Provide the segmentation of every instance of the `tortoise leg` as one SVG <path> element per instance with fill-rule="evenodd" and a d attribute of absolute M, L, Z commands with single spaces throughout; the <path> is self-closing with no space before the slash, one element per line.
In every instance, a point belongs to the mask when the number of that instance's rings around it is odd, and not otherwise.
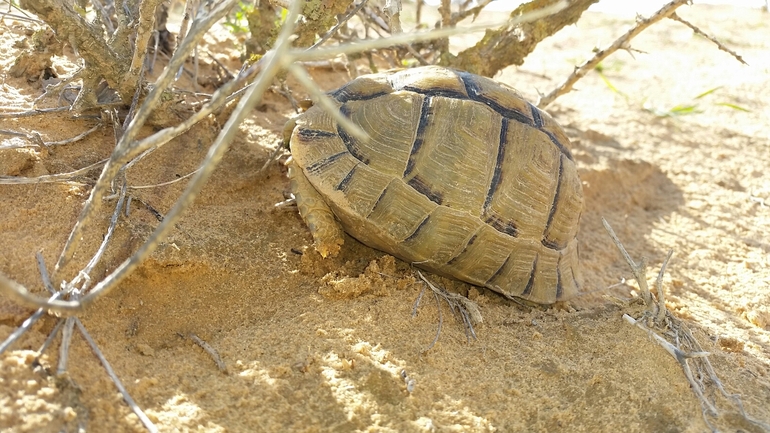
<path fill-rule="evenodd" d="M 288 161 L 289 176 L 291 183 L 291 188 L 296 200 L 299 212 L 312 234 L 315 248 L 324 258 L 328 256 L 334 257 L 338 254 L 344 241 L 342 228 L 331 210 L 294 161 Z"/>

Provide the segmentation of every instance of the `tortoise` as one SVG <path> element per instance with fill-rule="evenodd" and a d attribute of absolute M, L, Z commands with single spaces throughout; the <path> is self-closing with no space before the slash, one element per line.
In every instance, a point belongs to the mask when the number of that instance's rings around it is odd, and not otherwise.
<path fill-rule="evenodd" d="M 300 213 L 313 235 L 315 248 L 324 257 L 337 255 L 343 242 L 342 230 L 363 243 L 434 273 L 490 289 L 514 300 L 520 299 L 539 304 L 550 304 L 573 297 L 579 289 L 577 229 L 583 206 L 583 191 L 565 132 L 549 115 L 523 99 L 514 89 L 477 75 L 436 66 L 428 66 L 360 76 L 329 94 L 343 115 L 366 131 L 370 140 L 360 140 L 338 125 L 331 115 L 317 104 L 286 124 L 284 140 L 290 148 L 289 177 Z"/>

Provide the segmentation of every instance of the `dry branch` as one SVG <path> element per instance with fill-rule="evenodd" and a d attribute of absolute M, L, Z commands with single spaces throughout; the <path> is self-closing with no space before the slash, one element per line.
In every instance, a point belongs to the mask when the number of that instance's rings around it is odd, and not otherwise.
<path fill-rule="evenodd" d="M 30 178 L 26 177 L 8 176 L 0 176 L 0 184 L 31 184 L 44 183 L 67 182 L 78 177 L 82 176 L 88 172 L 105 164 L 107 160 L 103 160 L 80 169 L 70 172 L 50 175 L 46 175 Z"/>
<path fill-rule="evenodd" d="M 456 58 L 443 60 L 439 64 L 481 75 L 491 77 L 504 68 L 510 65 L 522 65 L 525 57 L 534 50 L 538 43 L 555 33 L 565 26 L 575 23 L 586 9 L 599 0 L 571 0 L 566 7 L 558 12 L 540 19 L 516 25 L 509 24 L 494 30 L 487 30 L 485 36 L 473 47 L 460 52 Z M 559 2 L 555 0 L 536 0 L 520 6 L 509 15 L 514 18 L 526 13 L 536 11 Z"/>
<path fill-rule="evenodd" d="M 26 288 L 0 275 L 0 283 L 4 283 L 0 287 L 22 302 L 37 306 L 43 306 L 57 311 L 70 313 L 80 311 L 93 301 L 114 288 L 157 248 L 160 243 L 174 227 L 180 216 L 192 202 L 218 164 L 241 123 L 283 66 L 286 60 L 293 26 L 289 24 L 284 27 L 275 51 L 268 53 L 260 62 L 261 74 L 240 102 L 213 144 L 201 165 L 202 169 L 193 176 L 183 193 L 154 232 L 136 252 L 103 280 L 99 282 L 81 298 L 72 300 L 45 300 L 30 294 Z M 142 151 L 133 141 L 140 127 L 149 116 L 155 101 L 170 80 L 183 58 L 186 46 L 187 52 L 203 37 L 204 31 L 225 14 L 234 1 L 224 2 L 208 15 L 194 22 L 188 36 L 177 51 L 150 94 L 124 133 L 92 192 L 57 264 L 59 270 L 71 257 L 80 239 L 80 234 L 100 205 L 105 194 L 131 156 L 138 156 Z M 286 22 L 293 23 L 298 12 L 294 2 Z"/>
<path fill-rule="evenodd" d="M 726 52 L 731 55 L 737 60 L 741 63 L 748 66 L 748 65 L 739 54 L 730 49 L 725 46 L 719 41 L 714 37 L 709 35 L 704 32 L 699 28 L 693 24 L 679 17 L 675 12 L 668 17 L 671 19 L 677 21 L 685 25 L 693 30 L 697 34 L 708 39 L 715 44 L 716 44 L 719 49 Z"/>
<path fill-rule="evenodd" d="M 332 28 L 310 47 L 307 50 L 311 50 L 316 48 L 321 45 L 334 35 L 338 31 L 340 27 L 346 23 L 363 8 L 366 4 L 368 0 L 361 0 L 350 12 L 340 19 L 338 21 L 336 25 Z"/>
<path fill-rule="evenodd" d="M 109 161 L 105 166 L 82 211 L 77 222 L 68 239 L 55 267 L 54 274 L 61 272 L 73 255 L 83 236 L 83 232 L 97 213 L 102 203 L 102 199 L 124 164 L 148 149 L 137 149 L 138 144 L 134 141 L 140 130 L 159 104 L 164 92 L 173 80 L 174 73 L 186 60 L 187 56 L 200 41 L 209 28 L 226 14 L 235 3 L 235 0 L 225 0 L 207 15 L 194 21 L 190 32 L 184 40 L 161 75 L 122 135 Z"/>
<path fill-rule="evenodd" d="M 540 108 L 544 108 L 551 103 L 558 97 L 569 92 L 575 83 L 589 72 L 593 70 L 599 63 L 611 54 L 619 49 L 628 49 L 630 40 L 639 34 L 644 30 L 653 24 L 673 14 L 677 8 L 685 4 L 689 3 L 690 0 L 674 0 L 664 6 L 647 19 L 638 19 L 637 24 L 608 47 L 597 51 L 593 57 L 577 67 L 567 79 L 555 89 L 546 95 L 541 97 L 536 105 Z"/>
<path fill-rule="evenodd" d="M 21 6 L 35 13 L 51 27 L 60 41 L 68 41 L 83 60 L 83 68 L 75 74 L 83 83 L 72 107 L 76 112 L 98 107 L 99 103 L 99 96 L 104 89 L 102 85 L 103 80 L 112 89 L 116 91 L 123 103 L 127 104 L 140 87 L 149 43 L 155 32 L 156 12 L 162 0 L 134 0 L 123 2 L 114 11 L 117 16 L 117 27 L 116 29 L 98 1 L 94 3 L 98 20 L 90 22 L 75 9 L 72 2 L 61 0 L 21 0 Z M 105 39 L 105 31 L 109 32 Z"/>
<path fill-rule="evenodd" d="M 226 365 L 219 354 L 217 350 L 215 349 L 205 341 L 200 338 L 194 333 L 191 333 L 188 335 L 191 340 L 209 354 L 221 372 L 227 373 Z"/>
<path fill-rule="evenodd" d="M 337 21 L 336 16 L 344 14 L 350 4 L 349 0 L 332 0 L 330 1 L 313 1 L 303 2 L 302 9 L 303 20 L 297 24 L 295 34 L 297 37 L 293 44 L 296 47 L 308 47 L 313 45 L 317 35 L 322 35 L 328 32 L 334 26 Z"/>

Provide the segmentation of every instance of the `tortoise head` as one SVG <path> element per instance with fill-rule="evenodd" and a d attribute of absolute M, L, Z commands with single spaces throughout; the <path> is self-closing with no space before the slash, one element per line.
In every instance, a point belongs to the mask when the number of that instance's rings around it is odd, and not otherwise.
<path fill-rule="evenodd" d="M 290 147 L 290 142 L 293 131 L 295 129 L 298 117 L 294 117 L 296 118 L 289 119 L 285 125 L 283 131 L 283 147 L 288 150 Z M 298 102 L 299 107 L 303 113 L 314 105 L 313 101 L 309 99 L 303 99 Z"/>
<path fill-rule="evenodd" d="M 285 149 L 290 150 L 290 142 L 293 131 L 296 126 L 296 122 L 297 118 L 293 118 L 288 120 L 284 127 L 283 132 L 283 142 L 282 144 Z"/>

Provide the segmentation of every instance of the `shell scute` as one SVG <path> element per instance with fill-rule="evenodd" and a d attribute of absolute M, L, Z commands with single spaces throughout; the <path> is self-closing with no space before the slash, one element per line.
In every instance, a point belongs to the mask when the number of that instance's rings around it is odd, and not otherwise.
<path fill-rule="evenodd" d="M 394 74 L 388 75 L 388 81 L 394 90 L 401 90 L 410 91 L 429 96 L 440 96 L 444 97 L 466 99 L 468 96 L 463 82 L 459 75 L 453 71 L 449 69 L 434 67 L 429 75 L 424 72 L 424 68 L 407 69 Z"/>
<path fill-rule="evenodd" d="M 487 105 L 502 116 L 520 123 L 532 126 L 535 122 L 533 114 L 537 115 L 538 110 L 525 100 L 513 89 L 495 82 L 487 78 L 463 72 L 457 73 L 462 79 L 470 99 Z"/>
<path fill-rule="evenodd" d="M 343 106 L 350 119 L 368 134 L 370 139 L 364 142 L 350 136 L 350 143 L 371 168 L 392 176 L 402 176 L 406 168 L 420 118 L 420 109 L 423 97 L 413 93 L 396 92 L 384 95 L 378 98 L 375 104 L 365 100 L 358 100 L 346 102 Z M 388 125 L 387 129 L 381 126 Z"/>
<path fill-rule="evenodd" d="M 511 253 L 510 237 L 498 231 L 489 225 L 483 224 L 474 233 L 473 241 L 468 243 L 460 254 L 453 258 L 446 268 L 452 270 L 462 276 L 465 281 L 471 280 L 480 282 L 479 286 L 484 286 L 487 281 L 498 272 L 500 268 L 506 261 Z"/>
<path fill-rule="evenodd" d="M 547 223 L 557 185 L 559 158 L 559 151 L 547 142 L 547 138 L 537 129 L 510 122 L 506 136 L 501 147 L 504 151 L 498 166 L 501 174 L 491 186 L 484 212 L 485 219 L 497 218 L 514 224 L 520 232 L 530 235 L 540 236 Z"/>
<path fill-rule="evenodd" d="M 437 205 L 398 179 L 393 179 L 384 191 L 367 218 L 371 223 L 387 233 L 397 244 L 411 236 L 430 213 Z"/>
<path fill-rule="evenodd" d="M 414 161 L 411 170 L 403 174 L 407 181 L 417 177 L 432 190 L 442 190 L 443 204 L 450 207 L 478 213 L 481 209 L 485 198 L 486 191 L 492 176 L 496 157 L 496 148 L 499 137 L 502 118 L 485 107 L 470 101 L 447 98 L 431 98 L 431 110 L 427 116 L 430 122 L 423 132 L 423 141 L 420 149 L 413 149 L 410 162 Z"/>
<path fill-rule="evenodd" d="M 436 265 L 444 265 L 448 263 L 454 258 L 460 255 L 476 232 L 483 223 L 477 219 L 471 218 L 465 212 L 443 206 L 437 206 L 431 213 L 421 229 L 402 242 L 402 248 L 409 250 L 411 255 L 418 258 L 417 262 L 430 262 Z"/>
<path fill-rule="evenodd" d="M 366 100 L 375 98 L 392 92 L 393 88 L 388 82 L 386 77 L 379 75 L 370 75 L 361 77 L 348 83 L 337 90 L 331 93 L 332 97 L 341 103 L 344 103 L 350 100 Z"/>

